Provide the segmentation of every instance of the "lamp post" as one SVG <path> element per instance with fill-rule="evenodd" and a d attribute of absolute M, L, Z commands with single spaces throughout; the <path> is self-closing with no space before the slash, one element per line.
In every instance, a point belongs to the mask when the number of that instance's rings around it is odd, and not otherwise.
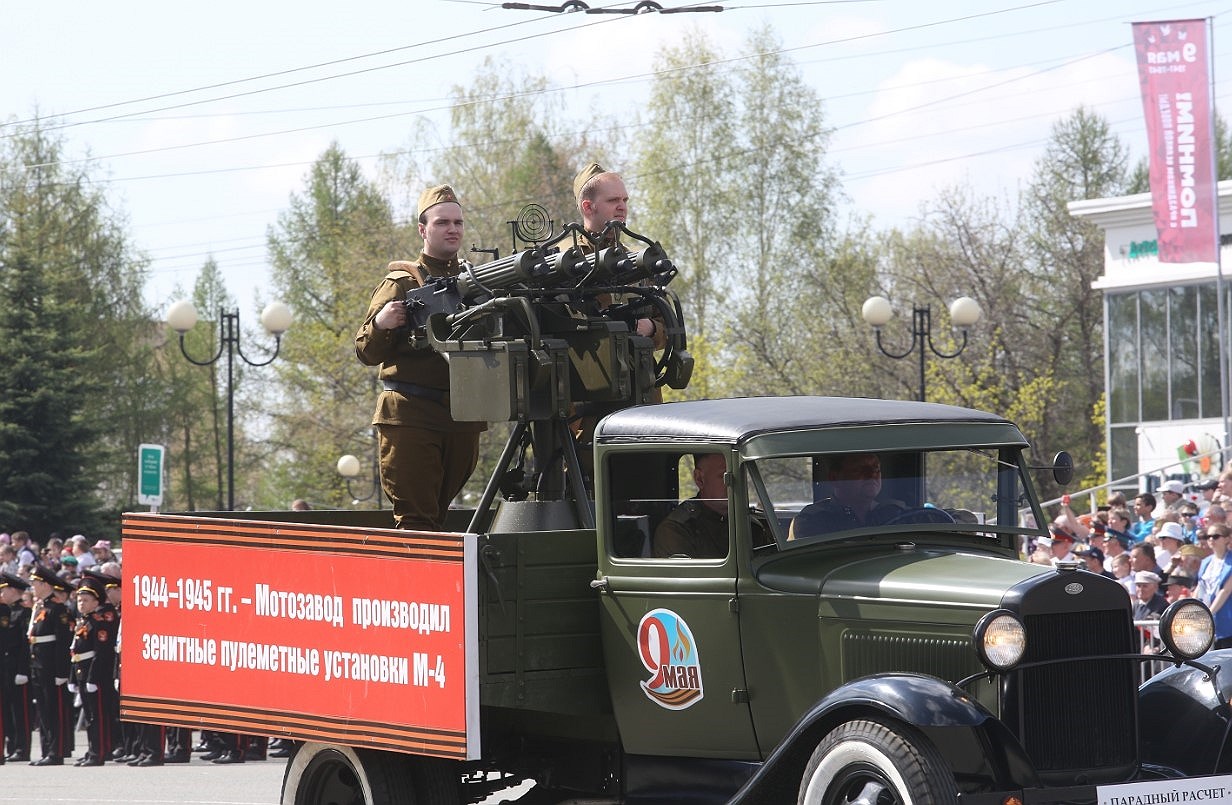
<path fill-rule="evenodd" d="M 962 330 L 962 341 L 955 351 L 948 353 L 939 350 L 933 342 L 931 332 L 931 310 L 929 306 L 913 305 L 912 343 L 906 350 L 898 353 L 888 350 L 882 342 L 882 328 L 892 317 L 894 312 L 889 300 L 881 296 L 873 296 L 866 300 L 861 311 L 863 319 L 874 328 L 878 348 L 886 356 L 895 359 L 905 358 L 918 349 L 919 375 L 919 401 L 925 401 L 925 377 L 926 353 L 930 351 L 939 358 L 945 359 L 957 357 L 965 349 L 968 339 L 968 329 L 978 321 L 981 315 L 979 304 L 973 299 L 965 296 L 957 299 L 949 306 L 951 325 Z"/>
<path fill-rule="evenodd" d="M 367 495 L 360 497 L 351 490 L 351 483 L 359 476 L 361 469 L 361 462 L 357 457 L 351 454 L 346 454 L 340 457 L 337 462 L 337 471 L 344 478 L 348 494 L 352 499 L 352 505 L 372 499 L 375 495 L 377 510 L 382 509 L 382 489 L 380 481 L 379 463 L 375 444 L 371 468 L 371 490 Z"/>
<path fill-rule="evenodd" d="M 267 360 L 254 361 L 243 354 L 240 342 L 241 334 L 238 309 L 230 312 L 219 309 L 219 346 L 215 356 L 205 360 L 199 360 L 188 354 L 185 344 L 185 334 L 195 326 L 198 320 L 198 313 L 190 302 L 181 299 L 168 309 L 167 324 L 178 333 L 181 352 L 188 361 L 199 366 L 213 365 L 226 353 L 227 375 L 227 510 L 235 510 L 234 481 L 234 396 L 233 381 L 234 359 L 237 354 L 249 366 L 258 367 L 267 365 L 277 358 L 281 344 L 281 336 L 291 325 L 292 313 L 289 307 L 281 302 L 270 302 L 259 315 L 262 325 L 275 339 L 275 348 Z"/>

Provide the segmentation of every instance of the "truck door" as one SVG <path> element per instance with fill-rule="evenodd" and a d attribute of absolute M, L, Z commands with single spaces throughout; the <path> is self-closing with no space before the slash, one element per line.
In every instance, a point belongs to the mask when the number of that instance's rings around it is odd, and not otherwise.
<path fill-rule="evenodd" d="M 617 720 L 626 752 L 703 758 L 758 759 L 745 685 L 736 594 L 737 560 L 730 521 L 725 513 L 730 494 L 729 458 L 720 452 L 699 459 L 700 475 L 691 453 L 633 450 L 608 453 L 598 473 L 597 527 L 600 539 L 598 577 L 602 633 L 608 679 Z M 713 489 L 713 474 L 705 481 L 706 466 L 713 472 L 717 464 L 719 491 L 708 496 L 695 493 L 698 478 Z"/>

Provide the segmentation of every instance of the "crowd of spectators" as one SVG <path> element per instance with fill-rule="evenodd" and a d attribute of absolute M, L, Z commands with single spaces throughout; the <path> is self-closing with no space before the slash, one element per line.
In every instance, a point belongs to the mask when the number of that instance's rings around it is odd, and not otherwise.
<path fill-rule="evenodd" d="M 109 540 L 101 539 L 91 542 L 85 535 L 77 534 L 66 539 L 55 533 L 51 534 L 40 547 L 25 530 L 11 533 L 0 533 L 0 572 L 8 572 L 28 580 L 37 565 L 44 565 L 71 584 L 77 582 L 85 570 L 92 567 L 100 567 L 109 562 L 118 562 Z"/>
<path fill-rule="evenodd" d="M 1155 493 L 1141 493 L 1129 500 L 1120 492 L 1109 494 L 1106 504 L 1087 514 L 1076 514 L 1066 496 L 1050 525 L 1048 537 L 1037 538 L 1026 554 L 1029 561 L 1054 565 L 1063 561 L 1082 561 L 1087 569 L 1118 580 L 1131 598 L 1135 622 L 1157 619 L 1169 603 L 1187 597 L 1199 598 L 1211 608 L 1216 622 L 1216 648 L 1232 647 L 1232 562 L 1226 561 L 1229 537 L 1228 513 L 1232 508 L 1232 468 L 1215 478 L 1190 484 L 1172 478 L 1162 482 Z"/>

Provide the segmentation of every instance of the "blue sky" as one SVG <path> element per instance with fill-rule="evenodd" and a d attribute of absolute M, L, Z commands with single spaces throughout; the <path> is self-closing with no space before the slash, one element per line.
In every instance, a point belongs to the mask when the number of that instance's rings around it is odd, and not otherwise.
<path fill-rule="evenodd" d="M 1029 176 L 1055 122 L 1083 103 L 1104 114 L 1138 159 L 1143 153 L 1144 129 L 1131 43 L 1132 21 L 1214 17 L 1216 103 L 1226 107 L 1232 3 L 1126 0 L 1113 5 L 1080 0 L 935 2 L 912 0 L 730 0 L 722 13 L 624 16 L 507 11 L 487 0 L 429 0 L 275 3 L 220 1 L 204 6 L 137 0 L 124 4 L 73 4 L 59 23 L 39 4 L 7 4 L 0 44 L 0 122 L 44 117 L 65 124 L 69 160 L 93 160 L 92 172 L 127 219 L 135 242 L 152 260 L 146 298 L 164 309 L 212 253 L 246 316 L 255 325 L 253 299 L 268 282 L 264 233 L 297 192 L 311 163 L 334 139 L 371 172 L 378 154 L 406 147 L 412 127 L 425 122 L 445 141 L 444 111 L 450 86 L 467 83 L 477 64 L 490 55 L 551 78 L 567 106 L 579 115 L 598 102 L 636 108 L 648 95 L 655 53 L 697 26 L 730 55 L 736 55 L 745 32 L 768 21 L 823 102 L 828 123 L 835 129 L 830 153 L 850 200 L 844 212 L 870 216 L 878 225 L 908 225 L 941 188 L 968 183 L 980 193 L 1008 200 Z M 590 6 L 633 6 L 633 0 L 590 0 Z"/>

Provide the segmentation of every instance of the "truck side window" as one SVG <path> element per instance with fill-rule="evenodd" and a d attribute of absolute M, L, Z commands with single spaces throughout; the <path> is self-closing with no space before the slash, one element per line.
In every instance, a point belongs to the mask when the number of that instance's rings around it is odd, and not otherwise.
<path fill-rule="evenodd" d="M 725 485 L 726 461 L 721 453 L 652 452 L 609 455 L 609 476 L 611 494 L 610 509 L 614 521 L 610 525 L 612 555 L 626 558 L 689 559 L 713 559 L 726 557 L 729 549 L 729 529 L 727 515 L 728 493 Z"/>
<path fill-rule="evenodd" d="M 614 556 L 625 558 L 648 558 L 652 556 L 652 537 L 657 526 L 677 505 L 680 486 L 679 473 L 682 456 L 679 452 L 656 451 L 612 454 L 607 457 L 610 501 L 609 509 L 613 521 L 608 525 L 612 536 L 609 549 Z"/>

